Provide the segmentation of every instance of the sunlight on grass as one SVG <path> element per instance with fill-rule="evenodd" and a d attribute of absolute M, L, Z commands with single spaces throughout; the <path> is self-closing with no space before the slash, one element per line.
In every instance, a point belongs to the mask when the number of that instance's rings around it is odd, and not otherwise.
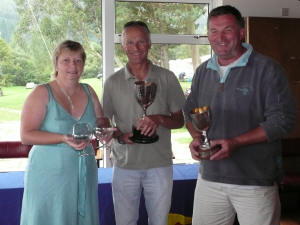
<path fill-rule="evenodd" d="M 192 140 L 191 136 L 186 136 L 188 137 L 184 136 L 182 137 L 180 137 L 176 138 L 176 142 L 180 143 L 181 144 L 189 144 Z"/>
<path fill-rule="evenodd" d="M 3 93 L 4 95 L 0 97 L 0 108 L 10 109 L 15 110 L 21 110 L 25 100 L 29 94 L 32 90 L 33 89 L 26 89 L 25 87 L 21 86 L 16 86 L 12 87 L 2 87 Z"/>
<path fill-rule="evenodd" d="M 16 117 L 16 110 L 21 111 L 26 98 L 30 94 L 33 89 L 27 89 L 23 86 L 15 86 L 11 87 L 1 87 L 3 91 L 3 96 L 0 97 L 0 102 L 1 116 L 0 121 L 9 120 L 19 120 L 19 116 L 17 115 Z M 99 99 L 101 99 L 102 93 L 102 80 L 100 80 L 96 78 L 91 78 L 89 79 L 84 79 L 80 82 L 85 83 L 86 83 L 93 87 L 99 97 Z"/>
<path fill-rule="evenodd" d="M 0 112 L 1 116 L 0 118 L 0 122 L 15 121 L 19 121 L 20 119 L 20 117 L 21 111 L 17 111 L 17 110 L 14 111 L 7 109 L 0 108 Z"/>

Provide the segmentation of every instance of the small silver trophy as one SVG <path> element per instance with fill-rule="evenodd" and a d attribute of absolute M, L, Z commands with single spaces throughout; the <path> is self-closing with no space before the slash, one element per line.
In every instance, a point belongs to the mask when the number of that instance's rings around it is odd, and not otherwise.
<path fill-rule="evenodd" d="M 211 118 L 210 111 L 208 106 L 204 106 L 202 107 L 196 108 L 191 111 L 190 114 L 194 126 L 201 132 L 200 139 L 201 144 L 200 146 L 201 150 L 199 150 L 200 156 L 201 158 L 205 159 L 210 157 L 213 152 L 211 148 L 210 142 L 207 135 L 207 132 L 210 126 Z"/>
<path fill-rule="evenodd" d="M 136 98 L 138 102 L 141 106 L 143 110 L 143 117 L 147 116 L 146 110 L 154 101 L 156 93 L 157 87 L 157 86 L 154 82 L 144 81 L 136 81 L 135 84 L 135 88 Z M 157 134 L 155 134 L 151 136 L 142 135 L 139 130 L 137 130 L 134 126 L 133 129 L 133 135 L 131 138 L 132 141 L 136 143 L 146 144 L 156 142 L 159 138 Z"/>

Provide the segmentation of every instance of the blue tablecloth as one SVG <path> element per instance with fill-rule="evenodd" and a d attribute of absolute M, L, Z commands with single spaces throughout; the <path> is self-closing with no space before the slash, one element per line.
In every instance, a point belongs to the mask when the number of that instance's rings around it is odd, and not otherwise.
<path fill-rule="evenodd" d="M 0 225 L 19 225 L 24 183 L 23 184 L 24 172 L 9 172 L 7 173 L 0 173 Z M 190 164 L 188 165 L 173 165 L 174 175 L 173 179 L 174 183 L 172 197 L 172 203 L 170 212 L 174 214 L 180 214 L 191 218 L 192 213 L 194 190 L 198 173 L 198 164 Z M 111 185 L 112 173 L 112 168 L 99 168 L 98 173 L 99 209 L 100 213 L 100 224 L 105 225 L 115 225 L 112 197 Z M 144 200 L 142 197 L 140 208 L 140 216 L 138 225 L 147 225 L 147 214 L 145 208 Z"/>

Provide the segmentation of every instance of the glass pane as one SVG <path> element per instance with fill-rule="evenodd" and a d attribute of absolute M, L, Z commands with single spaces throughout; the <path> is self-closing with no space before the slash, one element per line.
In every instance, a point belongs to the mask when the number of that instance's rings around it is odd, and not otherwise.
<path fill-rule="evenodd" d="M 30 93 L 35 85 L 45 83 L 49 81 L 53 72 L 52 57 L 53 50 L 62 40 L 69 39 L 80 42 L 84 46 L 87 56 L 84 73 L 82 77 L 82 82 L 92 84 L 100 99 L 102 90 L 102 45 L 101 0 L 53 0 L 49 1 L 41 0 L 13 0 L 1 0 L 0 7 L 0 96 L 3 95 L 0 99 L 0 141 L 19 140 L 20 113 L 25 99 Z"/>
<path fill-rule="evenodd" d="M 168 44 L 152 44 L 151 50 L 149 52 L 148 58 L 155 64 L 161 66 L 170 70 L 174 72 L 181 84 L 184 92 L 188 92 L 187 88 L 190 88 L 192 78 L 196 69 L 201 63 L 205 61 L 211 57 L 211 50 L 210 45 L 188 45 L 184 44 L 180 45 Z M 121 48 L 120 44 L 116 44 L 115 47 L 115 71 L 121 68 L 126 64 L 127 60 L 127 56 L 123 52 Z"/>
<path fill-rule="evenodd" d="M 121 34 L 123 25 L 127 22 L 133 20 L 140 20 L 146 22 L 152 34 L 167 34 L 206 35 L 207 31 L 206 23 L 208 14 L 208 4 L 176 3 L 168 3 L 146 2 L 116 2 L 116 32 Z"/>

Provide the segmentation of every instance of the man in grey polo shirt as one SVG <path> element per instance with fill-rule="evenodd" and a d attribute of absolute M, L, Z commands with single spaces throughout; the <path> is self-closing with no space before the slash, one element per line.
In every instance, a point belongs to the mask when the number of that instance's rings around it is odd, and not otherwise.
<path fill-rule="evenodd" d="M 122 48 L 128 58 L 128 62 L 126 66 L 109 77 L 105 82 L 103 94 L 103 108 L 105 116 L 114 119 L 118 130 L 115 134 L 112 147 L 113 167 L 114 165 L 112 186 L 116 223 L 118 225 L 136 225 L 138 218 L 140 196 L 143 188 L 150 225 L 166 225 L 168 213 L 170 208 L 173 180 L 171 141 L 171 129 L 181 128 L 184 123 L 182 108 L 184 104 L 185 98 L 179 83 L 175 75 L 171 71 L 152 64 L 147 58 L 148 52 L 151 46 L 150 33 L 146 24 L 139 21 L 131 21 L 124 25 L 122 36 Z M 142 118 L 143 113 L 142 108 L 138 103 L 135 96 L 135 81 L 149 80 L 157 84 L 157 89 L 156 96 L 154 101 L 147 110 L 147 116 Z M 130 138 L 132 135 L 132 126 L 134 126 L 145 135 L 151 136 L 156 132 L 159 137 L 159 141 L 149 144 L 138 144 L 133 142 Z"/>

